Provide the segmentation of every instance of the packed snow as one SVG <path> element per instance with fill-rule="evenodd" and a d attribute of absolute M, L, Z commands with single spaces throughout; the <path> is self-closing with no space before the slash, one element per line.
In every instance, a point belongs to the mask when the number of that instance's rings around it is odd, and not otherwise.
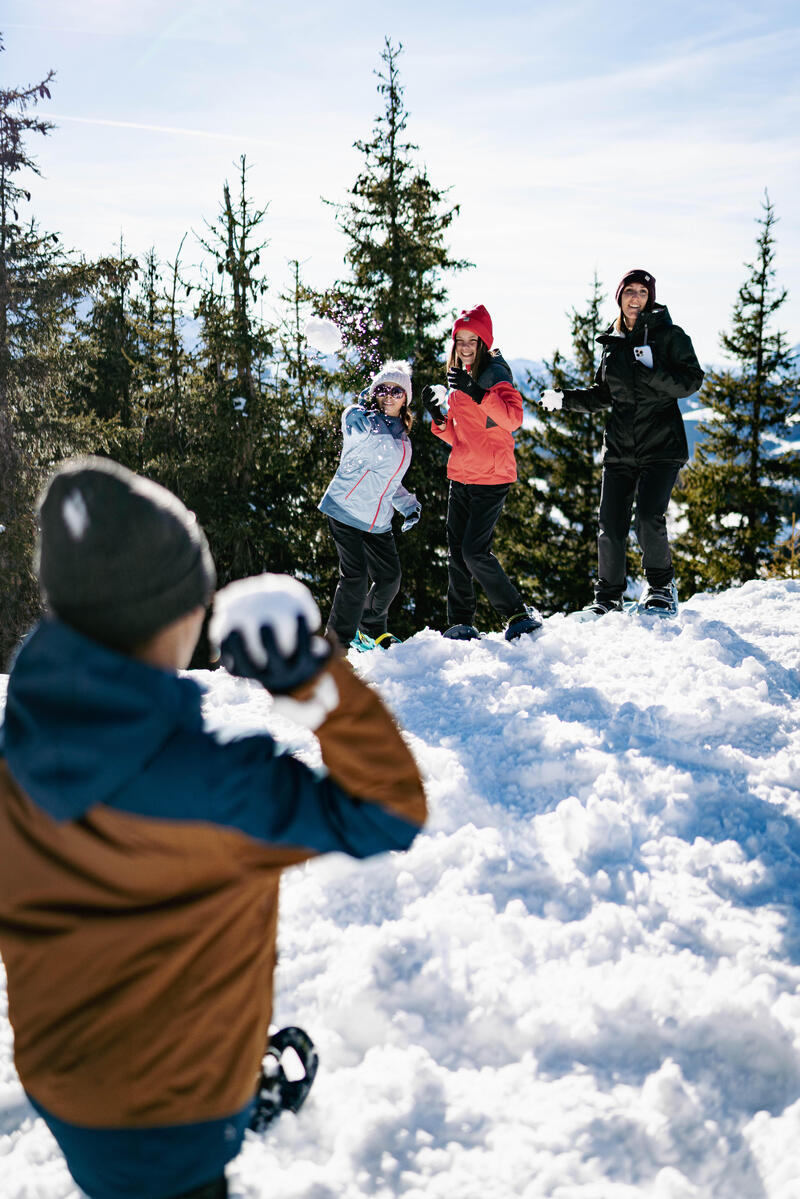
<path fill-rule="evenodd" d="M 538 635 L 509 644 L 497 633 L 473 643 L 454 643 L 427 629 L 391 651 L 351 656 L 356 670 L 378 688 L 399 719 L 427 781 L 432 818 L 409 852 L 358 863 L 337 854 L 288 872 L 283 887 L 275 1026 L 298 1022 L 311 1033 L 320 1051 L 320 1072 L 304 1110 L 248 1141 L 229 1171 L 234 1199 L 517 1199 L 798 1199 L 800 1189 L 800 581 L 765 581 L 689 600 L 675 620 L 613 614 L 590 626 L 552 616 Z M 75 1199 L 79 1195 L 47 1131 L 27 1104 L 13 1068 L 10 1030 L 4 1010 L 0 1024 L 0 1192 L 4 1199 Z M 207 720 L 229 734 L 267 726 L 311 762 L 319 761 L 316 739 L 275 716 L 265 691 L 217 672 L 197 675 L 207 687 Z"/>
<path fill-rule="evenodd" d="M 327 355 L 338 353 L 343 348 L 343 344 L 341 332 L 334 322 L 326 318 L 311 318 L 306 323 L 304 329 L 304 335 L 308 345 L 311 349 Z"/>

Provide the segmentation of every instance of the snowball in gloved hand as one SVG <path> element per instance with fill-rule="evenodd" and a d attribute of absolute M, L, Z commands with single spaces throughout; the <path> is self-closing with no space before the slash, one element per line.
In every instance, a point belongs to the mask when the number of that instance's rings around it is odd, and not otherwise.
<path fill-rule="evenodd" d="M 561 409 L 563 405 L 563 392 L 559 390 L 548 389 L 541 393 L 538 402 L 541 407 L 548 411 L 557 411 Z"/>
<path fill-rule="evenodd" d="M 303 584 L 289 576 L 266 573 L 229 584 L 216 595 L 209 630 L 210 641 L 222 651 L 225 665 L 230 672 L 243 677 L 255 678 L 274 694 L 286 694 L 315 676 L 322 668 L 332 653 L 330 643 L 313 634 L 320 626 L 319 610 L 310 592 Z"/>

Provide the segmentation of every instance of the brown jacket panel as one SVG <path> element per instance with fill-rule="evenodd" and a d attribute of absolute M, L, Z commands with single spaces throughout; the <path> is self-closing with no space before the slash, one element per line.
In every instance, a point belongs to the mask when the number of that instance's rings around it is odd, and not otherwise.
<path fill-rule="evenodd" d="M 5 845 L 4 883 L 0 897 L 0 946 L 9 981 L 9 1016 L 14 1029 L 16 1064 L 23 1085 L 44 1107 L 68 1122 L 94 1127 L 146 1127 L 219 1118 L 240 1110 L 253 1094 L 270 1024 L 280 868 L 308 857 L 308 852 L 261 845 L 236 832 L 201 824 L 154 821 L 97 806 L 80 822 L 57 823 L 26 799 L 0 761 L 0 839 Z"/>

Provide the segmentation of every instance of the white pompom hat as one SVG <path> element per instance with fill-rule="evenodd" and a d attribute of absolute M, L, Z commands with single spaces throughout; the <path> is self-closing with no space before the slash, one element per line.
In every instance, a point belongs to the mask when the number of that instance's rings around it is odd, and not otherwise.
<path fill-rule="evenodd" d="M 412 387 L 410 367 L 407 363 L 398 361 L 390 361 L 385 363 L 379 372 L 372 379 L 369 388 L 369 395 L 373 395 L 376 387 L 382 384 L 394 384 L 403 388 L 406 394 L 407 403 L 411 403 Z"/>

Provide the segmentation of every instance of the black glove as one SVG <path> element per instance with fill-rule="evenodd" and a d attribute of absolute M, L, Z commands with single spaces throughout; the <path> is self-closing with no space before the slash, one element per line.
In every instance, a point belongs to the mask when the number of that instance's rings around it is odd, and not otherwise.
<path fill-rule="evenodd" d="M 439 405 L 434 388 L 427 384 L 423 389 L 421 395 L 422 402 L 434 422 L 440 427 L 446 425 L 446 419 Z"/>
<path fill-rule="evenodd" d="M 447 373 L 447 379 L 449 390 L 458 390 L 464 392 L 476 403 L 480 405 L 488 389 L 481 388 L 468 372 L 462 368 L 451 367 Z"/>
<path fill-rule="evenodd" d="M 298 615 L 297 620 L 297 639 L 295 649 L 288 657 L 283 654 L 277 644 L 273 628 L 266 624 L 260 628 L 260 637 L 267 656 L 266 667 L 257 666 L 251 658 L 242 635 L 235 629 L 223 640 L 221 647 L 221 661 L 228 673 L 236 676 L 255 679 L 274 695 L 286 695 L 316 676 L 331 656 L 332 650 L 330 643 L 319 637 L 312 638 L 304 616 Z"/>

